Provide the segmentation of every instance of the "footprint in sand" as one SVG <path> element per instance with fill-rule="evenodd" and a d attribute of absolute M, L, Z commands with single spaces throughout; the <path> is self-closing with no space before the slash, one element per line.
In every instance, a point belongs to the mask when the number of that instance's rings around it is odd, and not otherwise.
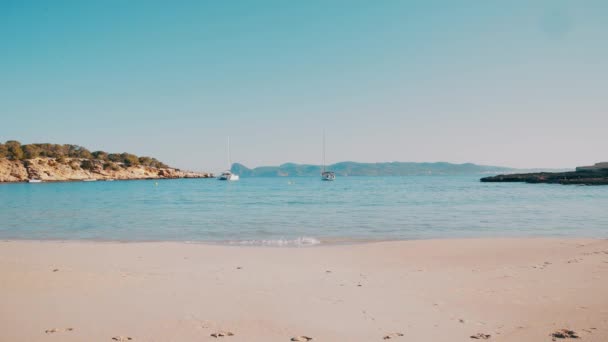
<path fill-rule="evenodd" d="M 234 333 L 227 331 L 222 331 L 220 332 L 216 332 L 209 335 L 215 338 L 226 337 L 230 336 L 234 336 Z"/>
<path fill-rule="evenodd" d="M 386 340 L 398 337 L 405 336 L 401 333 L 397 332 L 396 333 L 392 333 L 384 336 L 383 339 Z"/>
<path fill-rule="evenodd" d="M 303 336 L 298 336 L 291 338 L 291 341 L 302 342 L 304 342 L 309 341 L 313 339 L 312 337 L 301 335 Z"/>
<path fill-rule="evenodd" d="M 115 341 L 124 342 L 133 340 L 133 338 L 126 336 L 116 336 L 111 338 L 113 339 L 111 340 Z"/>
<path fill-rule="evenodd" d="M 478 334 L 470 336 L 471 339 L 483 339 L 485 340 L 490 338 L 492 336 L 488 334 L 478 333 Z"/>
<path fill-rule="evenodd" d="M 574 339 L 578 339 L 579 337 L 576 332 L 566 329 L 562 329 L 555 332 L 550 335 L 553 339 L 551 340 L 555 341 L 558 339 L 567 339 L 571 338 Z"/>
<path fill-rule="evenodd" d="M 49 329 L 45 330 L 45 333 L 49 334 L 61 332 L 67 332 L 75 330 L 72 328 L 51 328 L 53 329 Z"/>

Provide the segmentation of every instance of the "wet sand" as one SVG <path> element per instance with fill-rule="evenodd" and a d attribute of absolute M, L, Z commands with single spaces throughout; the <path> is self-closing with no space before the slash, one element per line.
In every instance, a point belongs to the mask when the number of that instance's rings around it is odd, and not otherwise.
<path fill-rule="evenodd" d="M 550 336 L 562 329 L 572 330 L 583 341 L 608 341 L 608 239 L 520 239 L 422 240 L 297 248 L 239 247 L 176 243 L 130 243 L 5 241 L 0 243 L 0 341 L 288 341 L 292 340 L 333 341 L 515 341 L 569 341 L 569 334 Z"/>

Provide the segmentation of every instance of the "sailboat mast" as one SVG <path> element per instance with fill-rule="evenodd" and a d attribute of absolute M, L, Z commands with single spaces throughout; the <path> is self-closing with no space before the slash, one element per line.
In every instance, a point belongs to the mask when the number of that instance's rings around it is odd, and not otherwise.
<path fill-rule="evenodd" d="M 230 136 L 228 136 L 228 150 L 229 164 L 229 168 L 227 169 L 231 170 L 232 163 L 231 158 L 231 151 L 230 140 Z"/>
<path fill-rule="evenodd" d="M 323 152 L 322 156 L 323 160 L 322 167 L 322 172 L 325 172 L 325 162 L 326 164 L 325 157 L 325 130 L 323 130 Z"/>

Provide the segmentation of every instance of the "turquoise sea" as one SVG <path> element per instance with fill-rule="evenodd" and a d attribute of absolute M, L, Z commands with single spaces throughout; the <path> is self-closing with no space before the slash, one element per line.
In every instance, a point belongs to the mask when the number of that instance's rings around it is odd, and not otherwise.
<path fill-rule="evenodd" d="M 316 178 L 242 178 L 237 182 L 224 182 L 213 179 L 195 179 L 19 184 L 0 184 L 0 239 L 147 241 L 189 241 L 234 244 L 277 245 L 300 245 L 377 240 L 477 237 L 608 237 L 608 187 L 576 186 L 512 183 L 481 183 L 478 176 L 413 176 L 409 177 L 340 177 L 334 182 L 323 182 Z"/>

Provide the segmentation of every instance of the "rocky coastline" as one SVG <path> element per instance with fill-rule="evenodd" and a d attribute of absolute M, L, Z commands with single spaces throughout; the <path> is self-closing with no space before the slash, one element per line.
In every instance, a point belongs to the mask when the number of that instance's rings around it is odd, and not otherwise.
<path fill-rule="evenodd" d="M 126 165 L 122 163 L 110 163 L 95 159 L 79 158 L 55 158 L 39 157 L 34 159 L 14 160 L 6 158 L 0 158 L 0 183 L 6 183 L 27 182 L 31 180 L 39 180 L 45 182 L 83 181 L 88 180 L 128 180 L 151 179 L 200 178 L 212 178 L 214 174 L 186 171 L 174 168 L 160 168 L 141 165 Z"/>
<path fill-rule="evenodd" d="M 514 182 L 537 183 L 544 183 L 570 185 L 608 185 L 608 163 L 598 163 L 593 166 L 578 167 L 576 171 L 564 172 L 542 172 L 534 173 L 512 174 L 503 174 L 495 176 L 481 178 L 480 182 Z"/>

